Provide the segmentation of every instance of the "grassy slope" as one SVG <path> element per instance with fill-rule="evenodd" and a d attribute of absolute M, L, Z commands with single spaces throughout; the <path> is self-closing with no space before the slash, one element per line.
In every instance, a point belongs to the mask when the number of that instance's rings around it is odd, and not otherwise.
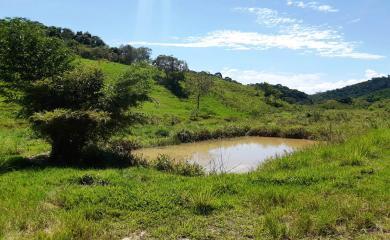
<path fill-rule="evenodd" d="M 48 144 L 34 136 L 25 121 L 14 117 L 17 107 L 0 101 L 0 238 L 41 238 L 68 239 L 118 238 L 145 234 L 149 237 L 174 239 L 187 236 L 192 239 L 282 238 L 287 234 L 290 238 L 315 237 L 321 236 L 327 238 L 340 237 L 385 238 L 389 231 L 389 182 L 390 131 L 386 129 L 371 131 L 367 136 L 355 138 L 342 145 L 323 146 L 268 163 L 259 171 L 250 174 L 201 177 L 184 177 L 141 168 L 113 169 L 100 170 L 44 167 L 24 167 L 18 164 L 20 156 L 32 156 L 49 150 Z M 159 103 L 148 103 L 138 110 L 149 116 L 151 124 L 132 127 L 122 134 L 137 137 L 143 144 L 154 144 L 171 139 L 175 132 L 184 129 L 196 130 L 223 128 L 227 126 L 263 126 L 267 128 L 302 127 L 320 135 L 332 133 L 343 138 L 356 134 L 362 134 L 372 127 L 388 127 L 385 112 L 375 109 L 371 111 L 355 109 L 343 110 L 327 110 L 312 108 L 295 109 L 291 107 L 276 110 L 264 105 L 261 97 L 252 89 L 219 81 L 215 93 L 204 100 L 202 112 L 211 115 L 192 121 L 190 117 L 194 104 L 192 100 L 180 100 L 159 85 L 154 85 L 152 95 Z M 127 67 L 117 64 L 82 60 L 87 63 L 100 65 L 112 81 Z M 170 137 L 159 136 L 156 132 L 162 129 L 169 131 Z M 94 185 L 82 185 L 90 179 L 84 176 L 92 176 Z M 170 124 L 173 118 L 179 119 L 178 123 Z"/>
<path fill-rule="evenodd" d="M 346 112 L 344 109 L 334 110 L 319 109 L 309 106 L 301 106 L 285 104 L 283 108 L 274 108 L 264 103 L 263 93 L 250 87 L 224 81 L 214 77 L 215 86 L 211 94 L 201 101 L 200 117 L 193 120 L 191 116 L 195 106 L 194 99 L 180 99 L 173 95 L 165 88 L 157 84 L 153 84 L 151 96 L 156 101 L 146 103 L 136 111 L 141 112 L 149 118 L 151 123 L 140 126 L 130 127 L 120 135 L 125 138 L 135 140 L 143 145 L 177 144 L 176 134 L 184 130 L 190 131 L 196 134 L 205 130 L 213 132 L 219 130 L 225 131 L 233 126 L 235 127 L 259 129 L 274 129 L 282 136 L 301 129 L 305 129 L 307 133 L 303 133 L 313 138 L 320 139 L 328 139 L 334 135 L 345 133 L 352 134 L 377 124 L 389 114 L 383 111 L 369 111 L 357 109 L 351 109 Z M 102 68 L 110 81 L 114 81 L 128 66 L 104 61 L 99 62 L 88 60 L 81 61 L 88 64 L 94 64 Z M 166 134 L 160 135 L 161 130 Z"/>
<path fill-rule="evenodd" d="M 267 107 L 263 100 L 263 96 L 257 96 L 257 91 L 252 88 L 237 84 L 227 82 L 217 78 L 215 78 L 215 86 L 212 94 L 202 100 L 201 104 L 203 112 L 211 114 L 212 116 L 221 118 L 228 117 L 241 116 L 257 109 L 265 108 Z M 173 95 L 166 88 L 153 83 L 151 97 L 156 101 L 147 103 L 142 107 L 141 111 L 145 113 L 158 117 L 163 117 L 170 114 L 177 117 L 186 118 L 189 116 L 195 107 L 195 103 L 193 99 L 180 99 Z M 95 61 L 82 59 L 82 62 L 100 67 L 105 73 L 109 81 L 112 81 L 119 77 L 121 73 L 125 71 L 128 66 L 120 64 L 104 61 Z"/>

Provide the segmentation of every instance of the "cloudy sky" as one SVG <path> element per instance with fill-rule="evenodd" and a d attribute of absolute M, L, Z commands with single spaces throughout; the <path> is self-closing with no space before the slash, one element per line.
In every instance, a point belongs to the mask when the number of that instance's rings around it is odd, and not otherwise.
<path fill-rule="evenodd" d="M 111 0 L 0 0 L 0 17 L 25 17 L 42 22 L 48 25 L 55 25 L 74 29 L 88 31 L 103 38 L 109 45 L 119 45 L 128 43 L 139 46 L 147 46 L 153 49 L 153 55 L 167 54 L 176 56 L 187 61 L 191 69 L 218 72 L 244 83 L 268 82 L 274 84 L 278 83 L 310 93 L 337 88 L 367 80 L 373 77 L 390 73 L 390 29 L 388 25 L 390 21 L 390 0 L 357 0 L 351 1 L 329 0 L 303 1 L 287 0 Z"/>

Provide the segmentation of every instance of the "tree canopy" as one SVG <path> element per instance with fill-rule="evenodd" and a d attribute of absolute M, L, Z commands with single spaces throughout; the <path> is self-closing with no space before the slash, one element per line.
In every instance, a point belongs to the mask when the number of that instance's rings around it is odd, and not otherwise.
<path fill-rule="evenodd" d="M 285 86 L 279 85 L 281 84 L 273 85 L 268 83 L 263 83 L 254 84 L 254 88 L 260 89 L 265 92 L 264 93 L 265 97 L 269 97 L 272 96 L 276 98 L 278 98 L 286 102 L 293 104 L 297 103 L 300 104 L 308 104 L 312 103 L 312 102 L 308 94 L 305 93 L 294 89 L 291 89 Z"/>
<path fill-rule="evenodd" d="M 174 94 L 179 97 L 187 97 L 186 93 L 183 88 L 181 83 L 185 80 L 185 73 L 189 70 L 186 62 L 178 59 L 172 56 L 160 55 L 153 61 L 153 65 L 164 72 L 165 76 L 159 79 L 159 83 L 166 87 L 168 89 Z"/>
<path fill-rule="evenodd" d="M 310 97 L 316 102 L 320 102 L 332 99 L 337 100 L 342 100 L 349 97 L 354 98 L 362 97 L 367 95 L 369 100 L 375 99 L 375 92 L 378 92 L 382 99 L 384 96 L 388 96 L 384 98 L 390 98 L 390 96 L 379 92 L 390 88 L 390 76 L 382 77 L 374 78 L 368 81 L 348 86 L 343 88 L 315 94 Z"/>
<path fill-rule="evenodd" d="M 0 79 L 6 82 L 19 83 L 30 81 L 35 81 L 46 77 L 50 77 L 62 73 L 70 68 L 73 59 L 71 51 L 67 48 L 63 41 L 59 39 L 46 36 L 45 31 L 41 26 L 22 18 L 16 18 L 12 19 L 8 18 L 0 21 Z"/>
<path fill-rule="evenodd" d="M 114 83 L 108 84 L 105 77 L 100 69 L 72 63 L 72 53 L 61 39 L 56 36 L 49 36 L 43 26 L 19 17 L 14 19 L 5 19 L 0 21 L 0 82 L 11 89 L 17 90 L 19 94 L 17 99 L 13 99 L 22 106 L 22 112 L 30 121 L 34 129 L 51 143 L 52 147 L 51 155 L 54 160 L 66 163 L 80 160 L 83 150 L 86 146 L 110 135 L 116 129 L 122 127 L 124 123 L 129 124 L 128 109 L 135 106 L 148 99 L 150 88 L 150 82 L 156 70 L 148 64 L 134 64 Z"/>

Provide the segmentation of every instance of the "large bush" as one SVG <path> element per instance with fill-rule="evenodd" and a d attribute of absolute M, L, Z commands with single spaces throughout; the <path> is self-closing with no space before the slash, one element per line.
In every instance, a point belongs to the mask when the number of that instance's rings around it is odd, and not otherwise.
<path fill-rule="evenodd" d="M 118 80 L 111 84 L 106 84 L 102 70 L 81 65 L 75 66 L 72 62 L 73 58 L 64 42 L 56 37 L 49 37 L 41 25 L 24 19 L 17 18 L 0 20 L 0 81 L 3 92 L 12 96 L 9 100 L 14 100 L 22 106 L 22 114 L 30 119 L 34 129 L 52 144 L 51 156 L 54 160 L 64 162 L 77 161 L 81 159 L 83 149 L 89 144 L 109 136 L 112 132 L 125 124 L 129 124 L 132 119 L 128 115 L 128 109 L 148 99 L 150 80 L 155 69 L 145 64 L 132 65 Z"/>
<path fill-rule="evenodd" d="M 25 109 L 31 111 L 31 121 L 35 129 L 50 141 L 52 145 L 52 150 L 51 154 L 52 158 L 62 162 L 66 162 L 80 159 L 85 146 L 104 138 L 110 136 L 112 132 L 125 124 L 130 124 L 127 112 L 129 107 L 136 106 L 141 102 L 148 99 L 149 86 L 151 74 L 150 68 L 138 65 L 133 67 L 121 76 L 119 80 L 113 84 L 105 84 L 104 77 L 101 71 L 94 68 L 83 66 L 79 66 L 74 69 L 59 76 L 54 77 L 38 81 L 29 88 L 25 98 L 26 100 Z"/>
<path fill-rule="evenodd" d="M 44 29 L 38 24 L 25 19 L 19 18 L 10 19 L 9 18 L 0 20 L 0 80 L 12 84 L 17 84 L 21 87 L 34 81 L 47 77 L 53 76 L 62 73 L 71 67 L 72 57 L 71 52 L 60 39 L 56 38 L 47 37 Z"/>

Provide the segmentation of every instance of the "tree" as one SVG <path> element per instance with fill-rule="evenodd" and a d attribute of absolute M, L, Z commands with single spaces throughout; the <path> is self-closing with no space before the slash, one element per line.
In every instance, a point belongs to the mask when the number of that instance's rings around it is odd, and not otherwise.
<path fill-rule="evenodd" d="M 223 79 L 223 77 L 222 73 L 218 72 L 213 75 L 219 78 Z"/>
<path fill-rule="evenodd" d="M 186 80 L 185 85 L 188 92 L 195 97 L 196 101 L 196 108 L 197 112 L 199 111 L 200 107 L 200 103 L 201 97 L 207 95 L 210 91 L 213 86 L 213 81 L 211 77 L 206 73 L 204 72 L 200 72 L 202 73 L 195 74 L 191 74 Z"/>
<path fill-rule="evenodd" d="M 0 83 L 4 84 L 11 89 L 16 89 L 19 94 L 16 100 L 22 107 L 22 112 L 31 122 L 34 129 L 52 144 L 51 159 L 65 163 L 80 160 L 84 147 L 108 136 L 116 129 L 129 122 L 128 111 L 130 107 L 135 106 L 148 99 L 151 77 L 155 69 L 147 65 L 134 65 L 113 84 L 106 84 L 103 73 L 98 69 L 72 65 L 72 55 L 63 41 L 56 36 L 49 37 L 42 26 L 25 19 L 16 18 L 0 20 Z M 53 34 L 57 31 L 52 29 Z"/>
<path fill-rule="evenodd" d="M 24 105 L 30 112 L 33 128 L 49 141 L 52 145 L 51 158 L 62 163 L 68 163 L 80 160 L 85 146 L 94 143 L 111 135 L 113 131 L 129 123 L 127 112 L 128 108 L 135 106 L 148 99 L 151 73 L 150 67 L 137 66 L 133 67 L 123 74 L 115 84 L 109 85 L 105 84 L 103 73 L 99 69 L 83 66 L 79 66 L 61 75 L 35 82 L 26 94 L 28 103 Z"/>
<path fill-rule="evenodd" d="M 189 70 L 186 62 L 178 59 L 172 56 L 160 55 L 153 61 L 153 65 L 165 72 L 165 77 L 159 79 L 159 83 L 163 85 L 174 94 L 179 97 L 186 97 L 186 94 L 184 90 L 181 85 L 185 78 L 185 72 Z"/>
<path fill-rule="evenodd" d="M 153 65 L 157 66 L 159 69 L 163 70 L 167 73 L 174 72 L 183 72 L 188 71 L 188 66 L 186 62 L 182 60 L 180 60 L 172 56 L 163 55 L 159 55 L 153 62 Z"/>
<path fill-rule="evenodd" d="M 7 18 L 0 21 L 0 80 L 11 84 L 16 84 L 20 87 L 27 85 L 37 80 L 63 73 L 71 67 L 71 63 L 73 59 L 71 52 L 60 39 L 53 37 L 48 37 L 41 25 L 22 18 Z"/>

